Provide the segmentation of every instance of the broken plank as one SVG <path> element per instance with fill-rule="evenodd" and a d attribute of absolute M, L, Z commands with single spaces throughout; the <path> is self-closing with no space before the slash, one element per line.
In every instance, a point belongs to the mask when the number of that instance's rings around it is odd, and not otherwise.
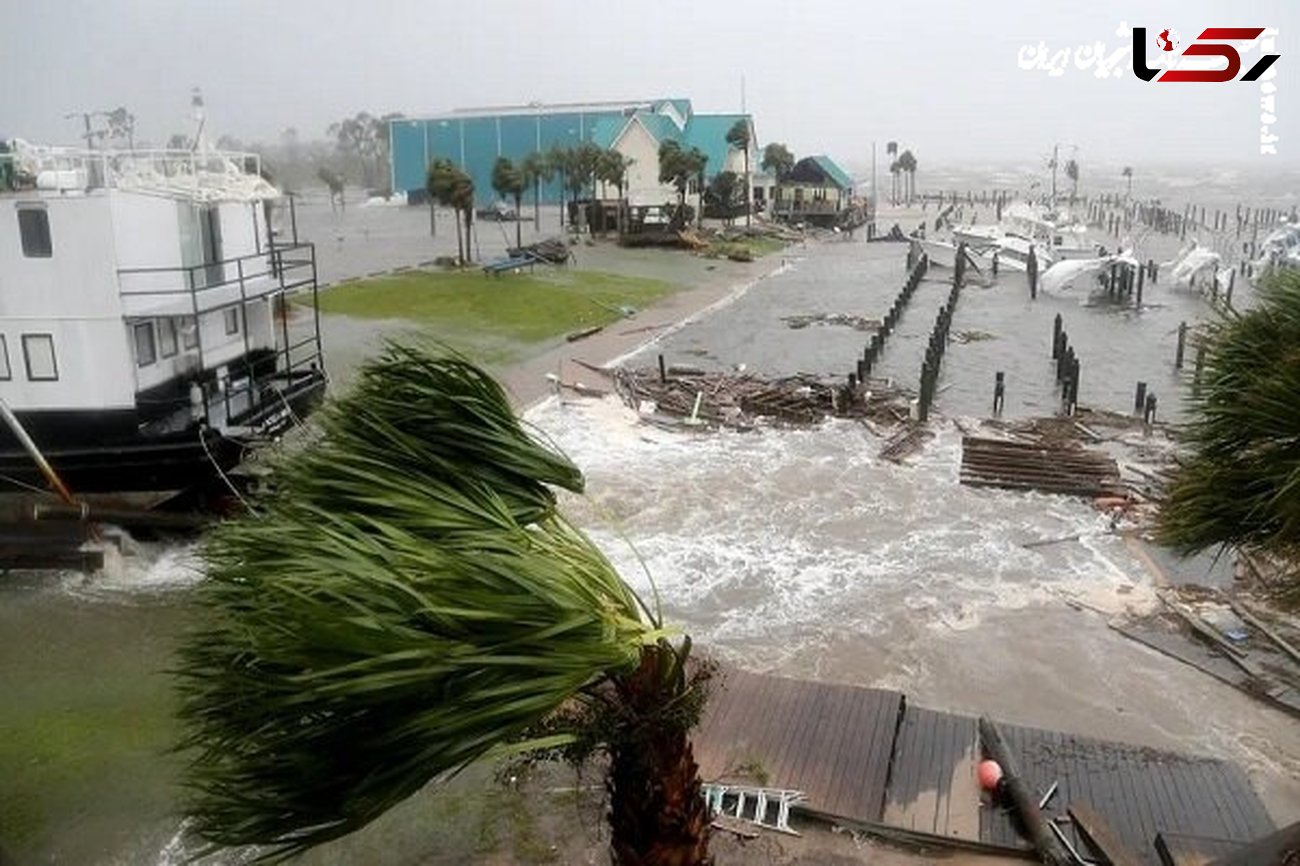
<path fill-rule="evenodd" d="M 1118 836 L 1109 825 L 1087 802 L 1072 802 L 1068 808 L 1068 813 L 1087 843 L 1113 866 L 1144 866 L 1143 862 Z"/>

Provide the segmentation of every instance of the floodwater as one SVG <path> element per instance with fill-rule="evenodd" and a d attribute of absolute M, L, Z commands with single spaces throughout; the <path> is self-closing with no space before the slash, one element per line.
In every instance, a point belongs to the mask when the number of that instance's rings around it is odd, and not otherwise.
<path fill-rule="evenodd" d="M 961 434 L 950 419 L 986 414 L 995 370 L 1007 373 L 1007 413 L 1048 414 L 1057 406 L 1049 355 L 1052 317 L 1059 312 L 1083 363 L 1081 403 L 1122 412 L 1131 410 L 1133 386 L 1141 378 L 1159 394 L 1161 417 L 1177 416 L 1184 379 L 1172 367 L 1174 328 L 1210 315 L 1200 299 L 1149 285 L 1142 312 L 1091 305 L 1077 293 L 1029 299 L 1023 275 L 1007 273 L 992 287 L 971 286 L 959 301 L 951 331 L 986 331 L 993 339 L 951 344 L 943 361 L 934 440 L 904 466 L 878 459 L 881 440 L 859 424 L 834 420 L 814 429 L 698 434 L 648 428 L 614 401 L 545 402 L 527 417 L 571 455 L 589 476 L 588 496 L 563 503 L 635 584 L 660 598 L 667 616 L 719 657 L 755 670 L 900 689 L 922 705 L 1229 758 L 1244 766 L 1277 821 L 1290 822 L 1300 811 L 1300 729 L 1288 718 L 1110 631 L 1104 614 L 1075 610 L 1067 598 L 1111 614 L 1153 605 L 1151 577 L 1088 504 L 1064 497 L 970 489 L 957 484 Z M 188 548 L 143 546 L 99 576 L 9 577 L 0 583 L 0 753 L 8 770 L 0 782 L 0 847 L 24 863 L 171 864 L 183 861 L 173 760 L 164 753 L 174 738 L 165 673 L 177 635 L 189 624 L 188 589 L 201 579 Z M 840 312 L 878 319 L 904 281 L 904 245 L 863 243 L 860 238 L 789 249 L 788 266 L 718 313 L 692 323 L 646 349 L 637 364 L 662 351 L 673 362 L 783 374 L 802 372 L 847 376 L 866 339 L 863 333 L 835 326 L 786 327 L 782 316 Z M 452 849 L 471 862 L 475 842 L 455 819 L 452 799 L 421 795 L 357 838 L 312 854 L 305 863 L 444 862 L 430 853 Z M 329 269 L 335 279 L 426 259 L 427 212 L 351 208 L 338 220 Z M 875 371 L 912 387 L 949 271 L 936 270 L 917 294 Z M 319 205 L 300 214 L 300 228 L 322 233 L 335 215 Z M 1177 243 L 1153 238 L 1141 257 L 1169 258 Z M 1077 534 L 1079 541 L 1028 549 L 1022 543 Z M 363 334 L 348 349 L 360 353 L 373 335 Z M 215 862 L 243 862 L 235 853 Z"/>

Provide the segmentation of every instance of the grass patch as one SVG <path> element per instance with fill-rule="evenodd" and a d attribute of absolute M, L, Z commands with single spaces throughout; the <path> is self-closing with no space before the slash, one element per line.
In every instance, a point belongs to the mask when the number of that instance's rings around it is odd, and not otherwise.
<path fill-rule="evenodd" d="M 607 324 L 623 317 L 623 307 L 640 309 L 675 291 L 677 287 L 664 281 L 592 271 L 539 269 L 535 274 L 515 273 L 492 277 L 477 271 L 418 271 L 335 286 L 320 293 L 319 308 L 322 313 L 379 319 L 404 319 L 421 324 L 433 333 L 461 341 L 474 335 L 526 344 L 542 343 L 583 328 Z"/>

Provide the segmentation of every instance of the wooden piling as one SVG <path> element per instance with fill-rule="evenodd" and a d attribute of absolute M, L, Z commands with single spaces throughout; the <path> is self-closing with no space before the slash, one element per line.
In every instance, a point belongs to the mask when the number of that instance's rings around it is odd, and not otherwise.
<path fill-rule="evenodd" d="M 1157 401 L 1157 396 L 1153 393 L 1148 393 L 1144 402 L 1143 413 L 1143 419 L 1145 424 L 1149 425 L 1153 423 L 1156 417 Z"/>
<path fill-rule="evenodd" d="M 1142 412 L 1146 403 L 1147 391 L 1147 383 L 1143 381 L 1138 381 L 1136 387 L 1134 409 L 1134 414 L 1138 414 Z"/>
<path fill-rule="evenodd" d="M 1142 308 L 1143 292 L 1146 270 L 1140 266 L 1137 269 L 1136 296 L 1135 307 L 1140 310 Z"/>
<path fill-rule="evenodd" d="M 1180 322 L 1178 330 L 1175 364 L 1175 369 L 1182 369 L 1183 365 L 1187 330 L 1187 322 Z"/>
<path fill-rule="evenodd" d="M 667 378 L 665 360 L 663 354 L 658 354 L 658 364 L 660 380 L 661 384 L 666 382 Z"/>
<path fill-rule="evenodd" d="M 1000 416 L 1003 412 L 1005 388 L 1005 375 L 1003 371 L 997 371 L 995 374 L 995 382 L 993 404 L 993 412 L 995 416 Z"/>

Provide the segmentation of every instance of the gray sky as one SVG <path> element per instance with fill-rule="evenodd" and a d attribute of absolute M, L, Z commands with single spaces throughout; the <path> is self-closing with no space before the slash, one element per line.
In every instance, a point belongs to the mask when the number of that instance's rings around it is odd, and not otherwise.
<path fill-rule="evenodd" d="M 872 140 L 896 139 L 914 151 L 922 164 L 1034 158 L 1057 141 L 1077 146 L 1079 159 L 1095 162 L 1288 162 L 1300 160 L 1300 7 L 1298 0 L 1135 2 L 1039 0 L 1032 2 L 869 2 L 657 0 L 646 2 L 544 2 L 540 0 L 227 0 L 7 0 L 0 40 L 0 134 L 61 143 L 73 141 L 80 127 L 65 113 L 125 105 L 137 116 L 139 135 L 156 142 L 188 128 L 189 88 L 200 86 L 208 104 L 209 132 L 272 142 L 290 125 L 305 138 L 320 137 L 329 122 L 360 110 L 420 114 L 483 104 L 688 96 L 700 112 L 739 110 L 742 74 L 761 142 L 786 141 L 796 153 L 826 152 L 851 165 L 867 164 Z M 1071 66 L 1060 77 L 1017 68 L 1018 48 L 1043 42 L 1053 52 L 1101 41 L 1111 54 L 1128 43 L 1114 33 L 1120 23 L 1177 31 L 1185 47 L 1206 26 L 1277 26 L 1277 157 L 1259 157 L 1259 83 L 1179 84 L 1140 81 L 1130 73 L 1106 80 Z"/>

